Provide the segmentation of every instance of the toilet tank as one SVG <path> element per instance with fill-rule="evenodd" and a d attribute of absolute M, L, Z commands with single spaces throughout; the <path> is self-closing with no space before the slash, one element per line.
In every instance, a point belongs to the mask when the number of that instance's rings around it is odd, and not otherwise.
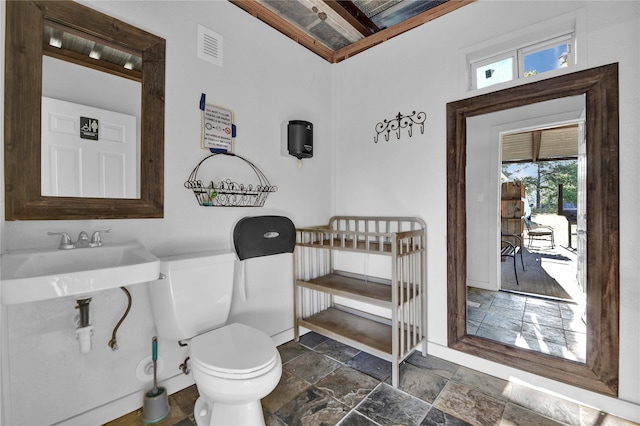
<path fill-rule="evenodd" d="M 227 321 L 231 304 L 235 256 L 233 252 L 211 252 L 198 253 L 160 258 L 160 279 L 148 283 L 150 302 L 158 335 L 161 338 L 179 340 L 191 338 L 204 332 L 223 326 Z"/>

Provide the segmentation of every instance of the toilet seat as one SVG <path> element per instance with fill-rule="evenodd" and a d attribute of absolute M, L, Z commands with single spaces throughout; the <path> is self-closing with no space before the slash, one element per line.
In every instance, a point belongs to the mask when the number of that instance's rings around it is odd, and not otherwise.
<path fill-rule="evenodd" d="M 272 369 L 279 360 L 278 352 L 275 345 L 269 336 L 258 330 L 242 324 L 233 323 L 195 337 L 191 341 L 190 356 L 193 368 L 199 369 L 207 374 L 219 377 L 235 379 L 245 379 L 259 376 Z"/>

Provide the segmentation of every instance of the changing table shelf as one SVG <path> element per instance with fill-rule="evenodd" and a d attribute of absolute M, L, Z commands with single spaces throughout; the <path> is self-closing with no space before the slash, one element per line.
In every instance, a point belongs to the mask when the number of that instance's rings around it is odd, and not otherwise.
<path fill-rule="evenodd" d="M 340 296 L 388 309 L 392 309 L 392 291 L 390 282 L 387 283 L 372 281 L 366 277 L 357 278 L 355 274 L 346 275 L 344 272 L 334 271 L 334 273 L 311 279 L 307 281 L 299 280 L 296 283 L 298 286 L 331 294 L 335 296 Z M 409 298 L 419 297 L 419 293 L 416 288 L 416 294 L 409 294 Z M 399 288 L 398 294 L 398 298 L 402 297 L 402 293 Z"/>
<path fill-rule="evenodd" d="M 392 361 L 392 331 L 390 326 L 361 316 L 352 314 L 342 310 L 334 308 L 330 308 L 305 319 L 299 320 L 299 325 L 315 332 L 376 356 L 388 361 Z"/>
<path fill-rule="evenodd" d="M 426 296 L 425 273 L 426 245 L 425 224 L 421 219 L 406 217 L 372 217 L 336 216 L 331 219 L 328 225 L 297 229 L 294 268 L 294 328 L 295 340 L 299 340 L 300 326 L 392 362 L 392 386 L 398 386 L 399 374 L 399 364 L 421 345 L 422 353 L 426 356 Z M 371 254 L 378 255 L 374 261 L 388 265 L 390 276 L 377 277 L 335 269 L 336 260 L 344 252 L 353 252 L 358 259 Z M 355 260 L 339 259 L 347 264 Z"/>

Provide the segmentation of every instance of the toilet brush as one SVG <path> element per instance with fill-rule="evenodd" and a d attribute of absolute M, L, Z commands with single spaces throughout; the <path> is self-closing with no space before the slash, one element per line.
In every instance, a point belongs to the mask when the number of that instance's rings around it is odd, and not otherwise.
<path fill-rule="evenodd" d="M 143 406 L 142 422 L 146 424 L 151 424 L 159 422 L 165 419 L 169 413 L 170 409 L 168 402 L 168 397 L 165 387 L 157 387 L 157 338 L 155 335 L 152 340 L 153 381 L 153 388 L 145 394 Z"/>

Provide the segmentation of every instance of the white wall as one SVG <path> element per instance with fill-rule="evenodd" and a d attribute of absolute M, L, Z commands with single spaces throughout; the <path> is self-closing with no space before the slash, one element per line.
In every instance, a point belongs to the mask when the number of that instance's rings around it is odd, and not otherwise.
<path fill-rule="evenodd" d="M 640 152 L 638 147 L 639 85 L 640 66 L 638 42 L 640 38 L 640 2 L 585 2 L 581 1 L 551 2 L 524 1 L 512 2 L 478 1 L 338 64 L 336 74 L 336 211 L 342 214 L 370 214 L 415 215 L 422 217 L 427 223 L 428 336 L 430 353 L 500 377 L 521 380 L 604 410 L 640 421 L 640 336 L 637 332 L 640 301 L 640 290 L 637 284 L 637 266 L 640 260 L 637 242 L 640 235 L 637 214 L 639 208 Z M 514 33 L 521 35 L 523 28 L 546 23 L 566 14 L 586 17 L 580 29 L 583 38 L 578 40 L 580 69 L 620 62 L 620 216 L 621 244 L 620 287 L 620 376 L 619 399 L 610 398 L 447 349 L 446 168 L 446 103 L 475 95 L 464 90 L 466 80 L 463 56 L 469 52 L 469 47 Z M 375 124 L 400 112 L 407 114 L 414 110 L 427 112 L 425 135 L 414 132 L 411 139 L 404 130 L 399 140 L 373 142 Z M 483 179 L 489 176 L 474 176 L 467 179 Z"/>
<path fill-rule="evenodd" d="M 144 1 L 89 1 L 89 6 L 162 37 L 166 39 L 165 188 L 164 219 L 2 222 L 2 251 L 38 247 L 56 248 L 60 240 L 46 235 L 46 231 L 67 231 L 75 238 L 81 230 L 112 229 L 103 239 L 105 244 L 138 239 L 157 256 L 221 248 L 231 249 L 231 229 L 237 220 L 244 216 L 279 214 L 290 217 L 298 227 L 326 222 L 332 211 L 331 191 L 333 176 L 331 65 L 228 2 Z M 145 285 L 130 286 L 134 306 L 118 332 L 119 351 L 113 353 L 107 345 L 113 328 L 126 308 L 126 296 L 118 289 L 99 293 L 91 303 L 91 321 L 95 329 L 91 354 L 79 354 L 73 319 L 77 313 L 72 297 L 36 303 L 1 307 L 9 330 L 3 337 L 4 424 L 49 424 L 58 422 L 105 404 L 95 414 L 80 416 L 68 424 L 94 424 L 109 420 L 141 406 L 143 389 L 150 387 L 149 381 L 141 382 L 136 377 L 137 363 L 150 355 L 150 342 L 154 330 Z M 279 190 L 268 197 L 264 208 L 207 208 L 198 206 L 194 195 L 182 186 L 195 166 L 208 153 L 200 149 L 200 117 L 199 102 L 201 93 L 206 93 L 208 102 L 234 110 L 237 129 L 236 152 L 255 163 Z M 314 156 L 299 170 L 293 157 L 283 158 L 280 153 L 281 123 L 293 119 L 309 120 L 314 124 Z M 221 68 L 196 57 L 197 23 L 205 26 L 224 36 L 224 64 Z M 160 380 L 179 374 L 178 367 L 187 354 L 174 343 L 160 340 L 159 352 L 165 363 Z M 1 1 L 0 9 L 4 23 L 5 4 Z M 4 34 L 2 30 L 0 44 L 4 50 Z M 128 403 L 117 403 L 118 398 L 125 398 Z"/>

